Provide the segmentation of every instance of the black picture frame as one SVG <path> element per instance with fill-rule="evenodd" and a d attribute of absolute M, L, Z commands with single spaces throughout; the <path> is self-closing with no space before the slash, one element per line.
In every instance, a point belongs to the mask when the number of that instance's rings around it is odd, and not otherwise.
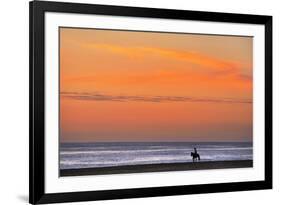
<path fill-rule="evenodd" d="M 30 134 L 29 153 L 30 151 L 29 164 L 29 202 L 32 204 L 38 204 L 64 202 L 86 201 L 97 200 L 116 199 L 146 197 L 177 195 L 207 193 L 268 189 L 272 189 L 272 16 L 240 14 L 222 13 L 194 11 L 146 8 L 85 4 L 56 2 L 36 1 L 32 1 L 29 5 L 30 18 L 29 20 L 30 28 L 29 32 L 30 52 L 29 58 L 30 64 L 30 81 L 29 90 L 30 94 L 29 121 L 30 125 L 29 130 Z M 194 20 L 205 21 L 234 23 L 255 24 L 264 25 L 265 29 L 265 114 L 265 180 L 261 181 L 253 181 L 228 183 L 189 185 L 160 187 L 126 189 L 99 191 L 89 191 L 65 193 L 45 193 L 45 159 L 45 151 L 44 136 L 45 128 L 44 124 L 45 120 L 45 97 L 44 50 L 44 40 L 45 12 L 79 13 L 84 14 L 95 14 L 115 16 L 142 17 L 169 19 Z"/>

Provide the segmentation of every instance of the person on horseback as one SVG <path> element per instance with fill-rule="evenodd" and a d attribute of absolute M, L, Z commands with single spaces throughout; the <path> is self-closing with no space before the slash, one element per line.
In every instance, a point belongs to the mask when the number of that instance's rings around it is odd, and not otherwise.
<path fill-rule="evenodd" d="M 191 157 L 192 155 L 193 162 L 195 161 L 199 161 L 198 160 L 200 161 L 200 156 L 198 153 L 196 148 L 194 148 L 194 152 L 191 152 Z"/>

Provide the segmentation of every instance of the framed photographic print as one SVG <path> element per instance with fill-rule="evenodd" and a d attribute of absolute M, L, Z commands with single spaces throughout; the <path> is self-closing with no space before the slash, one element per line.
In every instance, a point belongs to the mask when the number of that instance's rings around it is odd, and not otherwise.
<path fill-rule="evenodd" d="M 272 16 L 145 8 L 68 3 L 32 1 L 30 5 L 30 200 L 31 204 L 129 198 L 264 189 L 272 188 Z"/>

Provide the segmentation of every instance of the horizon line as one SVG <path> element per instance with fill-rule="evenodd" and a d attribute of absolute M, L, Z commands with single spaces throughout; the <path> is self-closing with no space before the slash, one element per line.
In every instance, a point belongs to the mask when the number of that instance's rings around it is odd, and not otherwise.
<path fill-rule="evenodd" d="M 197 143 L 218 143 L 222 142 L 235 143 L 242 143 L 240 142 L 247 143 L 253 143 L 253 141 L 61 141 L 58 143 L 180 143 L 184 142 Z"/>

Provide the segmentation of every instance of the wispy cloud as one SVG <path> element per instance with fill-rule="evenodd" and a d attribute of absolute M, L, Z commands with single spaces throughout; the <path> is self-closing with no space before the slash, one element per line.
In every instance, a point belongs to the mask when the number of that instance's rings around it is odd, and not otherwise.
<path fill-rule="evenodd" d="M 153 96 L 131 95 L 112 95 L 97 93 L 75 92 L 62 92 L 60 93 L 61 97 L 70 98 L 76 100 L 97 101 L 106 101 L 127 102 L 153 102 L 157 103 L 164 102 L 191 102 L 212 103 L 230 103 L 251 104 L 253 100 L 247 99 L 242 99 L 220 98 L 209 98 L 201 97 L 203 98 L 198 97 L 180 96 Z"/>
<path fill-rule="evenodd" d="M 198 65 L 203 67 L 209 71 L 218 75 L 223 75 L 232 73 L 236 74 L 240 72 L 241 67 L 245 66 L 240 63 L 217 58 L 206 54 L 196 52 L 179 50 L 164 48 L 149 47 L 133 46 L 123 46 L 111 44 L 103 44 L 93 43 L 95 44 L 90 44 L 84 45 L 90 48 L 94 48 L 96 49 L 103 50 L 133 58 L 143 58 L 147 56 L 156 55 L 161 56 L 165 58 L 170 58 L 178 60 L 182 60 L 189 63 Z"/>

